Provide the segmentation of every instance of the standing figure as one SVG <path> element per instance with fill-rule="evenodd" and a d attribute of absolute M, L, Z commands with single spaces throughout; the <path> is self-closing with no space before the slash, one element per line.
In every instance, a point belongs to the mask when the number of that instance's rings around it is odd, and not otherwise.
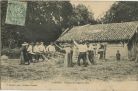
<path fill-rule="evenodd" d="M 27 50 L 28 54 L 28 55 L 30 62 L 33 62 L 34 55 L 33 46 L 34 48 L 34 43 L 32 41 L 29 45 Z"/>
<path fill-rule="evenodd" d="M 20 55 L 21 59 L 20 64 L 25 64 L 27 61 L 28 65 L 30 64 L 28 56 L 27 49 L 28 44 L 25 42 L 22 44 L 21 51 L 21 57 Z"/>
<path fill-rule="evenodd" d="M 78 49 L 74 44 L 72 50 L 73 50 L 72 59 L 73 62 L 77 63 L 78 59 Z"/>
<path fill-rule="evenodd" d="M 98 60 L 100 57 L 99 50 L 100 46 L 100 43 L 97 43 L 96 50 L 96 54 Z"/>
<path fill-rule="evenodd" d="M 136 57 L 135 62 L 138 62 L 138 42 L 136 45 Z"/>
<path fill-rule="evenodd" d="M 72 67 L 72 50 L 70 45 L 68 44 L 64 46 L 66 47 L 63 48 L 59 46 L 56 44 L 55 45 L 62 50 L 64 50 L 66 54 L 65 55 L 64 63 L 64 67 Z"/>
<path fill-rule="evenodd" d="M 51 42 L 50 45 L 49 44 L 46 48 L 47 53 L 48 51 L 48 58 L 53 57 L 51 56 L 55 56 L 55 54 L 56 50 L 53 42 Z"/>
<path fill-rule="evenodd" d="M 103 59 L 104 57 L 104 47 L 101 43 L 101 45 L 98 51 L 98 52 L 100 56 L 99 59 Z"/>
<path fill-rule="evenodd" d="M 92 44 L 89 44 L 88 47 L 88 58 L 91 64 L 95 64 L 94 59 L 94 49 Z"/>
<path fill-rule="evenodd" d="M 34 47 L 35 58 L 35 62 L 38 62 L 39 61 L 40 53 L 39 46 L 39 42 L 36 42 L 36 45 Z"/>
<path fill-rule="evenodd" d="M 43 61 L 46 60 L 45 54 L 46 50 L 44 44 L 44 42 L 41 42 L 39 46 L 40 55 L 40 59 L 41 57 Z"/>
<path fill-rule="evenodd" d="M 87 54 L 87 49 L 88 49 L 86 44 L 81 42 L 80 43 L 82 44 L 78 44 L 75 40 L 74 43 L 78 49 L 79 52 L 77 64 L 80 66 L 80 62 L 81 58 L 83 61 L 83 64 L 86 68 L 88 64 L 86 61 L 87 59 L 86 54 L 87 56 L 86 52 Z"/>
<path fill-rule="evenodd" d="M 120 53 L 118 49 L 116 55 L 116 60 L 119 61 L 120 61 L 121 54 Z"/>

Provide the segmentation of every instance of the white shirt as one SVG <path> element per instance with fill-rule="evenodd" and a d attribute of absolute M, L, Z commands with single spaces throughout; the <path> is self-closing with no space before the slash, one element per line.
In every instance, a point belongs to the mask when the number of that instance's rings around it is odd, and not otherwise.
<path fill-rule="evenodd" d="M 89 45 L 88 50 L 93 51 L 94 49 L 93 45 Z"/>
<path fill-rule="evenodd" d="M 27 50 L 29 52 L 27 53 L 34 54 L 33 51 L 33 46 L 31 45 L 30 44 Z"/>
<path fill-rule="evenodd" d="M 40 45 L 35 45 L 34 48 L 34 52 L 40 53 L 39 46 Z"/>
<path fill-rule="evenodd" d="M 97 44 L 97 49 L 101 48 L 100 47 L 100 44 Z"/>
<path fill-rule="evenodd" d="M 88 48 L 87 49 L 87 45 L 83 44 L 85 45 L 81 44 L 78 44 L 80 45 L 77 45 L 79 53 L 80 52 L 87 52 Z"/>
<path fill-rule="evenodd" d="M 71 53 L 71 48 L 69 47 L 67 47 L 63 49 L 67 52 L 65 53 Z"/>
<path fill-rule="evenodd" d="M 55 52 L 56 50 L 55 51 L 55 46 L 51 45 L 50 45 L 48 46 L 47 46 L 46 50 L 50 52 Z"/>
<path fill-rule="evenodd" d="M 86 44 L 78 44 L 75 40 L 74 43 L 78 48 L 78 51 L 81 52 L 87 52 L 88 50 L 88 48 Z"/>
<path fill-rule="evenodd" d="M 46 50 L 44 45 L 42 44 L 40 45 L 39 46 L 39 51 L 41 52 L 45 52 Z"/>

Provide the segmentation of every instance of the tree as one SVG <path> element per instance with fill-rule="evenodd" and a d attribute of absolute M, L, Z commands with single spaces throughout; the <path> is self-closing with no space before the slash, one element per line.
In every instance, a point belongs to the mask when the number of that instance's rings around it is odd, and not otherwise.
<path fill-rule="evenodd" d="M 87 7 L 82 4 L 77 5 L 79 6 L 73 7 L 73 13 L 71 17 L 70 18 L 70 22 L 69 20 L 71 26 L 72 25 L 77 25 L 75 26 L 79 25 L 92 24 L 96 23 L 95 22 L 93 15 L 93 13 L 88 11 Z"/>
<path fill-rule="evenodd" d="M 102 22 L 107 23 L 114 23 L 125 22 L 134 21 L 138 20 L 138 2 L 134 2 L 133 0 L 133 2 L 123 1 L 118 1 L 120 2 L 115 2 L 109 10 L 110 11 L 107 11 L 105 15 L 101 20 Z"/>
<path fill-rule="evenodd" d="M 9 46 L 10 45 L 16 44 L 16 45 L 21 44 L 20 42 L 27 41 L 42 41 L 46 42 L 55 41 L 66 28 L 70 28 L 74 25 L 79 25 L 90 24 L 94 22 L 93 13 L 90 13 L 87 8 L 83 5 L 79 5 L 76 7 L 72 7 L 72 4 L 68 1 L 46 1 L 27 1 L 27 8 L 26 17 L 25 26 L 22 26 L 5 24 L 6 12 L 7 7 L 7 3 L 6 1 L 2 1 L 2 40 L 2 44 L 5 45 Z M 7 41 L 8 39 L 9 41 L 9 42 Z M 18 35 L 18 39 L 17 37 Z M 17 44 L 15 43 L 19 43 Z"/>
<path fill-rule="evenodd" d="M 2 1 L 0 2 L 1 6 L 1 13 L 2 11 L 1 16 L 1 37 L 2 47 L 6 46 L 5 47 L 13 48 L 19 46 L 19 45 L 23 40 L 24 37 L 23 37 L 22 33 L 15 31 L 16 29 L 17 31 L 18 26 L 14 25 L 11 25 L 5 24 L 6 15 L 7 7 L 7 1 Z"/>
<path fill-rule="evenodd" d="M 12 45 L 13 44 L 25 41 L 52 41 L 56 40 L 59 35 L 60 35 L 63 30 L 70 26 L 68 24 L 69 16 L 73 15 L 72 14 L 72 6 L 69 1 L 61 1 L 63 2 L 55 1 L 51 1 L 53 2 L 47 1 L 27 1 L 27 10 L 25 26 L 22 27 L 22 26 L 15 25 L 5 24 L 6 13 L 7 9 L 7 1 L 2 1 L 1 4 L 1 8 L 2 14 L 1 12 L 2 26 L 2 44 L 6 46 Z M 21 39 L 19 39 L 20 37 Z M 22 41 L 20 40 L 22 39 Z M 9 39 L 9 43 L 8 41 Z"/>
<path fill-rule="evenodd" d="M 29 29 L 30 34 L 34 35 L 33 36 L 32 39 L 49 41 L 53 41 L 58 38 L 58 37 L 62 32 L 63 31 L 68 27 L 69 27 L 68 23 L 67 23 L 69 19 L 69 16 L 73 15 L 72 14 L 72 6 L 69 1 L 61 1 L 63 2 L 55 1 L 52 2 L 48 1 L 42 1 L 44 2 L 37 1 L 33 2 L 35 1 L 29 1 L 28 4 L 27 18 L 26 25 L 27 29 Z M 38 35 L 39 33 L 39 37 Z"/>

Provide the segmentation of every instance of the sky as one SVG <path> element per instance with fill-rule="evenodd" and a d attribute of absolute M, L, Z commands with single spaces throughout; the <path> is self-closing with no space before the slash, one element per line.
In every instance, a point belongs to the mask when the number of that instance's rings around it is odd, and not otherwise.
<path fill-rule="evenodd" d="M 104 14 L 105 16 L 105 12 L 108 11 L 114 2 L 115 1 L 80 1 L 74 0 L 76 1 L 72 0 L 71 0 L 71 4 L 75 5 L 75 6 L 79 4 L 82 4 L 86 6 L 87 7 L 89 11 L 94 13 L 94 18 L 96 19 L 101 18 Z"/>

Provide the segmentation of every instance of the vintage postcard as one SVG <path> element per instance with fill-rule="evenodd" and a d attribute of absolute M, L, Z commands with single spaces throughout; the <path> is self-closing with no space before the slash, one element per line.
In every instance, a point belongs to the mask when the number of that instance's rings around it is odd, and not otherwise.
<path fill-rule="evenodd" d="M 0 1 L 1 11 L 1 52 L 0 70 L 1 72 L 1 82 L 0 80 L 2 90 L 46 90 L 81 91 L 138 91 L 138 1 L 108 1 L 76 0 L 69 0 L 67 1 L 57 0 L 3 0 Z"/>

